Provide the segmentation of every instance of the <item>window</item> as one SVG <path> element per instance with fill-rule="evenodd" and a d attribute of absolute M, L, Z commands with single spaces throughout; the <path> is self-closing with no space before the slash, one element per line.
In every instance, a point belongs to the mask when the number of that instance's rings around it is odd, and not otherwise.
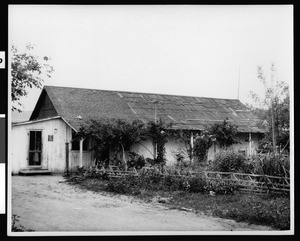
<path fill-rule="evenodd" d="M 42 131 L 30 131 L 29 134 L 29 165 L 33 166 L 40 165 L 41 165 L 42 147 Z"/>

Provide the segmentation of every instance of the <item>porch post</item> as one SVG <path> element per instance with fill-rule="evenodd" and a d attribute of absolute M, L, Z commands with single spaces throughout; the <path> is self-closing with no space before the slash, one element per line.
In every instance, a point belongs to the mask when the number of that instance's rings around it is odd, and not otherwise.
<path fill-rule="evenodd" d="M 249 134 L 249 155 L 251 155 L 252 151 L 252 144 L 251 141 L 252 143 L 251 133 L 250 131 Z"/>
<path fill-rule="evenodd" d="M 83 165 L 83 140 L 85 139 L 81 138 L 79 143 L 80 147 L 80 160 L 79 167 L 82 167 Z"/>
<path fill-rule="evenodd" d="M 191 161 L 193 161 L 193 155 L 194 141 L 193 132 L 191 132 L 190 147 L 191 145 Z"/>
<path fill-rule="evenodd" d="M 69 173 L 69 142 L 67 142 L 65 143 L 66 155 L 66 171 L 68 175 Z"/>

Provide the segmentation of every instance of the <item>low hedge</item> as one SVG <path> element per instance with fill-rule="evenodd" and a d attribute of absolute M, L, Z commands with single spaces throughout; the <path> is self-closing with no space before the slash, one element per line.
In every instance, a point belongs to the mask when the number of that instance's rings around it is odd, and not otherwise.
<path fill-rule="evenodd" d="M 203 177 L 192 177 L 180 176 L 162 175 L 155 173 L 148 174 L 139 176 L 123 176 L 116 178 L 109 178 L 106 185 L 105 190 L 107 191 L 119 193 L 124 194 L 138 194 L 142 190 L 149 190 L 156 191 L 160 190 L 169 191 L 186 191 L 196 193 L 205 193 L 213 190 L 217 194 L 230 194 L 234 192 L 237 188 L 234 184 L 220 180 L 210 180 Z"/>

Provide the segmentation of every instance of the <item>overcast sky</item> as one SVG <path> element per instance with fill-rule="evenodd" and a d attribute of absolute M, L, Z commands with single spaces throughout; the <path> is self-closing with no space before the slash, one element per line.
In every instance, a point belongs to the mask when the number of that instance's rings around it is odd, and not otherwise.
<path fill-rule="evenodd" d="M 128 91 L 238 99 L 238 80 L 240 79 L 239 99 L 244 103 L 249 102 L 249 90 L 261 92 L 262 88 L 257 79 L 257 66 L 262 65 L 268 74 L 272 61 L 276 64 L 278 78 L 292 85 L 293 79 L 293 9 L 291 5 L 223 6 L 188 5 L 124 6 L 96 5 L 9 5 L 9 42 L 21 48 L 27 43 L 32 43 L 36 55 L 50 57 L 54 71 L 51 79 L 45 79 L 45 85 L 65 86 Z M 32 90 L 28 97 L 22 100 L 26 110 L 32 110 L 41 90 Z"/>

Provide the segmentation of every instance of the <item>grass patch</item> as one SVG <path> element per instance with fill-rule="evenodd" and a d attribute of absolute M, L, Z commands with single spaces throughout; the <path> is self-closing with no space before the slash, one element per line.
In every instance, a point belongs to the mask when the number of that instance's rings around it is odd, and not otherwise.
<path fill-rule="evenodd" d="M 288 197 L 275 197 L 251 195 L 244 194 L 222 195 L 210 196 L 206 194 L 182 192 L 179 193 L 173 193 L 172 198 L 172 204 L 178 208 L 183 207 L 190 208 L 196 211 L 209 215 L 232 219 L 237 221 L 241 221 L 253 224 L 257 224 L 270 226 L 275 229 L 284 230 L 290 230 L 290 202 Z"/>

